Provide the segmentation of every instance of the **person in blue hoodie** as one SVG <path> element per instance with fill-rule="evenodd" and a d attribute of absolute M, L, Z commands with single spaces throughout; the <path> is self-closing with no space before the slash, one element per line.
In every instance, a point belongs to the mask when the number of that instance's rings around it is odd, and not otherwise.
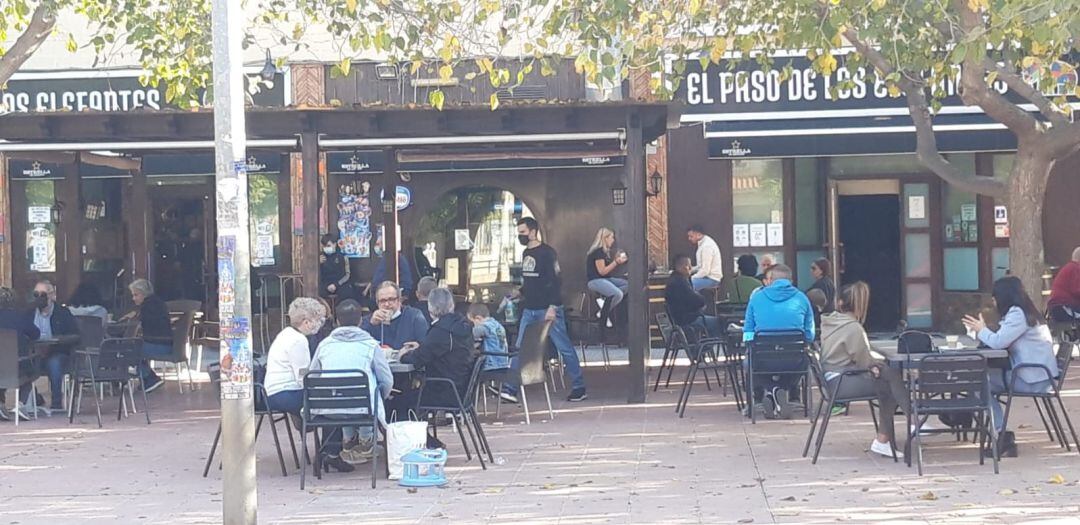
<path fill-rule="evenodd" d="M 390 395 L 393 384 L 393 375 L 384 352 L 375 338 L 359 327 L 362 317 L 361 305 L 351 298 L 337 304 L 336 315 L 339 326 L 332 331 L 327 338 L 320 342 L 308 370 L 361 370 L 368 375 L 370 393 L 377 416 L 385 424 L 385 401 Z M 373 452 L 375 438 L 370 427 L 344 427 L 341 432 L 335 431 L 329 436 L 323 449 L 326 463 L 340 471 L 350 471 L 351 464 L 366 462 Z M 348 409 L 325 409 L 317 411 L 313 410 L 317 415 L 331 417 L 350 413 Z M 342 439 L 349 445 L 343 453 Z"/>
<path fill-rule="evenodd" d="M 791 268 L 782 264 L 776 264 L 766 274 L 765 287 L 756 291 L 751 297 L 747 307 L 744 325 L 744 341 L 753 341 L 756 335 L 764 332 L 793 331 L 802 332 L 807 343 L 815 340 L 815 324 L 812 306 L 807 296 L 793 285 Z M 800 377 L 793 375 L 760 377 L 764 380 L 760 391 L 763 395 L 756 391 L 755 398 L 762 397 L 766 417 L 789 419 L 791 415 L 791 408 L 789 402 L 789 390 L 795 386 Z"/>

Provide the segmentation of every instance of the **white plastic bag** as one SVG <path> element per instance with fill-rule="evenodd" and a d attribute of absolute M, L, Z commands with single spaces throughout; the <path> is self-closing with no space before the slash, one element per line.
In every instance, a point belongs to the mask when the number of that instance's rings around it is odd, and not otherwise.
<path fill-rule="evenodd" d="M 407 420 L 409 421 L 391 421 L 386 428 L 387 455 L 389 470 L 389 479 L 398 481 L 402 476 L 403 470 L 402 457 L 415 450 L 425 448 L 427 443 L 427 431 L 428 423 L 423 421 Z M 409 410 L 410 419 L 416 419 L 415 413 Z"/>

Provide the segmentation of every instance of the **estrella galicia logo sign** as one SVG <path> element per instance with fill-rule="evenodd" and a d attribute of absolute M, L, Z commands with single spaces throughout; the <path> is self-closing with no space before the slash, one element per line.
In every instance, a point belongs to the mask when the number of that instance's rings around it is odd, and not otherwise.
<path fill-rule="evenodd" d="M 341 168 L 343 171 L 352 173 L 361 172 L 370 169 L 370 164 L 366 162 L 362 162 L 357 155 L 352 155 L 347 162 L 341 163 Z"/>
<path fill-rule="evenodd" d="M 611 163 L 611 158 L 604 156 L 595 156 L 593 157 L 585 157 L 581 159 L 582 163 L 586 165 L 595 166 L 602 165 L 606 165 Z"/>
<path fill-rule="evenodd" d="M 411 192 L 406 186 L 397 186 L 396 189 L 395 201 L 396 211 L 402 211 L 411 205 Z M 384 195 L 384 191 L 380 189 L 380 201 Z"/>
<path fill-rule="evenodd" d="M 246 168 L 247 172 L 259 172 L 264 171 L 268 166 L 264 163 L 260 163 L 255 156 L 249 156 L 246 162 Z"/>
<path fill-rule="evenodd" d="M 743 148 L 741 144 L 738 140 L 734 140 L 729 148 L 725 148 L 720 151 L 724 156 L 733 157 L 742 157 L 751 154 L 751 149 L 747 148 Z"/>
<path fill-rule="evenodd" d="M 22 174 L 27 177 L 46 177 L 51 175 L 51 169 L 42 166 L 41 162 L 34 161 L 29 169 L 23 169 Z"/>

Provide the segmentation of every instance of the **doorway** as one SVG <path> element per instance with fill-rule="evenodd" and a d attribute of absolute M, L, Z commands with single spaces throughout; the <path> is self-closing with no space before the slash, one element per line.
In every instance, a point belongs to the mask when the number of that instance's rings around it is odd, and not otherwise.
<path fill-rule="evenodd" d="M 871 331 L 894 331 L 900 319 L 902 300 L 902 265 L 900 245 L 901 233 L 899 195 L 840 195 L 838 204 L 839 234 L 842 247 L 841 267 L 842 274 L 840 280 L 843 285 L 862 280 L 870 286 L 871 295 L 866 327 Z"/>
<path fill-rule="evenodd" d="M 208 257 L 213 255 L 207 244 L 209 239 L 214 239 L 210 198 L 212 187 L 208 181 L 194 184 L 177 184 L 173 181 L 155 181 L 151 186 L 153 229 L 152 259 L 150 265 L 155 291 L 163 300 L 189 299 L 206 303 L 208 295 L 209 275 L 212 271 Z"/>

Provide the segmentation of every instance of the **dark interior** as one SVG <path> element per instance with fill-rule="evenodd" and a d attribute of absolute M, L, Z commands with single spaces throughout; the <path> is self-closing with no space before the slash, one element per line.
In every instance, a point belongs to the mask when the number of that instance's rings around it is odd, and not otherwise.
<path fill-rule="evenodd" d="M 902 273 L 900 246 L 900 201 L 897 195 L 865 195 L 861 196 L 841 196 L 839 200 L 839 219 L 840 235 L 843 246 L 843 274 L 840 281 L 844 284 L 862 280 L 868 284 L 872 290 L 866 326 L 871 331 L 894 331 L 900 318 Z"/>

